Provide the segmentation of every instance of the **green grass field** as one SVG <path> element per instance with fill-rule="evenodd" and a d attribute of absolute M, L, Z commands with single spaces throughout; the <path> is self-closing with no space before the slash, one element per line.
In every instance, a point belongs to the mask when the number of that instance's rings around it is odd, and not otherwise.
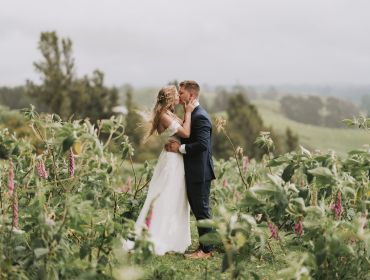
<path fill-rule="evenodd" d="M 296 122 L 285 117 L 280 111 L 278 102 L 260 99 L 258 100 L 253 100 L 253 102 L 257 107 L 266 125 L 271 126 L 279 133 L 284 133 L 287 127 L 291 128 L 293 132 L 299 134 L 299 140 L 301 145 L 312 150 L 318 149 L 324 152 L 330 149 L 335 150 L 340 155 L 345 155 L 348 151 L 362 147 L 366 144 L 370 144 L 370 137 L 367 131 L 345 128 L 340 128 L 340 129 L 320 127 Z"/>
<path fill-rule="evenodd" d="M 172 279 L 190 280 L 197 279 L 231 279 L 231 272 L 227 271 L 221 274 L 221 268 L 223 256 L 223 253 L 216 250 L 214 255 L 211 259 L 203 260 L 191 260 L 187 259 L 181 254 L 167 254 L 164 256 L 154 256 L 145 266 L 145 279 Z M 276 272 L 283 268 L 285 255 L 280 246 L 278 241 L 271 241 L 271 245 L 275 256 L 275 261 L 269 253 L 263 259 L 259 260 L 255 259 L 251 260 L 240 260 L 245 273 L 254 272 L 261 277 L 261 279 L 276 279 Z M 191 225 L 193 242 L 188 251 L 191 252 L 195 250 L 198 246 L 198 245 L 195 221 L 192 218 Z"/>

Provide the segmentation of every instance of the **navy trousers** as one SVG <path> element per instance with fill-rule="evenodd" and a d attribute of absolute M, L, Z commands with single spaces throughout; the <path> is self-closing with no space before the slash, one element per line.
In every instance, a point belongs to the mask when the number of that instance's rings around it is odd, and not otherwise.
<path fill-rule="evenodd" d="M 192 182 L 186 182 L 186 186 L 189 203 L 192 211 L 196 219 L 196 220 L 209 219 L 211 218 L 209 203 L 210 191 L 211 181 L 207 181 L 203 182 L 196 183 Z M 206 245 L 201 243 L 199 249 L 206 253 L 210 252 L 214 248 L 210 245 Z M 200 238 L 203 235 L 212 231 L 212 229 L 208 228 L 204 228 L 198 227 L 198 233 Z"/>

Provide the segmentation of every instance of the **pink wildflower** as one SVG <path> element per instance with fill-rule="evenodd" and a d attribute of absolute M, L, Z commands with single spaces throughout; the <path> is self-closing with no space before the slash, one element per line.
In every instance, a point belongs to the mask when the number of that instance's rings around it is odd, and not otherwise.
<path fill-rule="evenodd" d="M 41 159 L 37 164 L 37 169 L 38 175 L 42 178 L 47 179 L 48 177 L 48 172 L 46 171 L 44 162 Z"/>
<path fill-rule="evenodd" d="M 304 232 L 303 227 L 302 219 L 300 218 L 296 224 L 295 223 L 294 230 L 295 232 L 298 236 L 302 236 Z"/>
<path fill-rule="evenodd" d="M 74 155 L 72 149 L 69 152 L 69 173 L 70 177 L 73 177 L 74 175 L 75 170 L 75 166 Z"/>
<path fill-rule="evenodd" d="M 278 228 L 275 226 L 270 222 L 268 224 L 269 231 L 270 229 L 271 237 L 274 239 L 278 240 L 279 238 L 278 232 Z"/>
<path fill-rule="evenodd" d="M 227 188 L 229 185 L 228 180 L 225 178 L 223 182 L 223 187 Z"/>
<path fill-rule="evenodd" d="M 19 216 L 18 201 L 18 197 L 15 195 L 13 198 L 13 208 L 12 206 L 13 214 L 13 227 L 18 229 L 19 227 Z"/>
<path fill-rule="evenodd" d="M 14 162 L 10 161 L 10 167 L 9 171 L 8 184 L 9 194 L 12 195 L 13 195 L 14 189 L 14 168 L 13 163 Z"/>
<path fill-rule="evenodd" d="M 145 223 L 148 228 L 150 228 L 152 218 L 153 212 L 153 207 L 151 206 L 149 210 L 146 218 Z"/>
<path fill-rule="evenodd" d="M 340 219 L 343 212 L 342 204 L 342 200 L 341 193 L 342 192 L 338 191 L 337 196 L 337 198 L 333 206 L 332 207 L 332 208 L 334 211 L 336 219 Z"/>

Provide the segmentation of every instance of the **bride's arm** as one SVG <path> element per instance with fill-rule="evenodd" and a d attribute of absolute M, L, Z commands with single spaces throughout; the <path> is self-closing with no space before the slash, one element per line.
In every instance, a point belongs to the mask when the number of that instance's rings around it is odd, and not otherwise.
<path fill-rule="evenodd" d="M 185 113 L 185 119 L 182 127 L 180 124 L 179 124 L 177 128 L 176 135 L 182 138 L 188 138 L 190 137 L 191 119 L 191 112 L 193 111 L 187 110 Z M 166 129 L 170 126 L 173 121 L 174 121 L 172 117 L 165 113 L 164 112 L 161 116 L 160 121 L 163 127 Z"/>
<path fill-rule="evenodd" d="M 186 111 L 185 114 L 184 119 L 183 126 L 180 126 L 176 134 L 182 138 L 188 138 L 190 137 L 191 121 L 191 111 Z"/>

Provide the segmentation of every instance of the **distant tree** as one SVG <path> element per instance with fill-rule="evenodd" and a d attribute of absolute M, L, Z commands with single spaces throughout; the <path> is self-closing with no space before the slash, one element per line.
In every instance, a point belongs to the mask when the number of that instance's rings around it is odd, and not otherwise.
<path fill-rule="evenodd" d="M 26 95 L 24 86 L 19 86 L 15 87 L 0 87 L 0 104 L 6 106 L 11 109 L 21 109 L 29 106 L 30 103 L 35 103 L 35 100 L 34 100 L 27 95 Z"/>
<path fill-rule="evenodd" d="M 230 144 L 222 133 L 217 133 L 216 129 L 215 128 L 212 134 L 212 141 L 213 155 L 218 159 L 222 158 L 223 159 L 227 159 L 233 155 L 233 151 L 231 146 Z M 214 115 L 212 119 L 213 124 L 215 124 L 216 117 Z M 229 132 L 229 126 L 228 124 L 229 120 L 227 120 L 227 129 Z"/>
<path fill-rule="evenodd" d="M 308 124 L 317 125 L 322 125 L 322 119 L 321 112 L 324 105 L 322 101 L 319 97 L 315 96 L 310 96 L 306 98 L 304 97 L 285 96 L 280 99 L 281 111 L 289 118 L 296 121 Z"/>
<path fill-rule="evenodd" d="M 229 98 L 228 106 L 226 111 L 227 113 L 227 128 L 234 143 L 244 148 L 247 155 L 251 157 L 258 157 L 263 153 L 254 144 L 254 142 L 261 130 L 263 130 L 263 122 L 257 111 L 255 106 L 247 102 L 243 94 L 237 94 L 230 97 Z M 229 158 L 232 154 L 231 147 L 225 146 L 228 145 L 227 140 L 216 136 L 214 140 L 214 152 L 216 157 Z"/>
<path fill-rule="evenodd" d="M 247 88 L 241 85 L 234 85 L 232 88 L 230 93 L 233 95 L 240 94 L 244 96 L 247 101 L 248 99 L 248 101 L 257 97 L 257 95 L 255 91 L 251 88 Z"/>
<path fill-rule="evenodd" d="M 27 91 L 28 95 L 37 100 L 39 104 L 45 104 L 47 112 L 51 112 L 59 114 L 65 120 L 73 114 L 77 117 L 82 118 L 89 117 L 93 122 L 98 119 L 107 117 L 113 114 L 112 109 L 116 104 L 118 99 L 118 93 L 117 89 L 104 87 L 104 74 L 98 70 L 94 71 L 91 79 L 87 75 L 81 79 L 76 78 L 74 66 L 75 64 L 72 52 L 72 43 L 70 39 L 59 39 L 56 32 L 43 32 L 41 34 L 38 48 L 41 52 L 43 60 L 34 63 L 36 71 L 40 74 L 41 84 L 38 85 L 31 81 L 27 81 Z"/>
<path fill-rule="evenodd" d="M 296 121 L 308 124 L 332 127 L 343 127 L 341 120 L 357 115 L 359 110 L 352 102 L 334 97 L 328 97 L 324 103 L 321 98 L 317 96 L 300 97 L 284 96 L 280 101 L 282 112 L 289 118 Z"/>
<path fill-rule="evenodd" d="M 138 108 L 136 104 L 134 103 L 133 98 L 133 92 L 132 88 L 128 88 L 127 92 L 126 93 L 126 100 L 125 105 L 127 109 L 127 113 L 125 119 L 125 133 L 129 138 L 136 148 L 141 144 L 142 140 L 144 137 L 145 131 L 143 126 L 143 122 L 144 122 L 143 118 L 138 112 Z"/>
<path fill-rule="evenodd" d="M 99 119 L 108 118 L 114 114 L 112 110 L 114 106 L 116 106 L 118 102 L 118 90 L 115 88 L 109 88 L 104 85 L 104 73 L 98 70 L 95 70 L 91 77 L 85 76 L 81 79 L 77 79 L 73 84 L 73 87 L 71 91 L 71 111 L 79 118 L 89 117 L 94 122 Z"/>
<path fill-rule="evenodd" d="M 324 105 L 321 98 L 317 96 L 308 96 L 304 102 L 301 107 L 302 110 L 301 113 L 307 123 L 315 125 L 321 125 L 322 123 L 322 119 L 321 112 L 324 106 Z"/>
<path fill-rule="evenodd" d="M 285 145 L 284 140 L 285 142 L 284 136 L 276 132 L 272 127 L 272 126 L 267 127 L 269 128 L 264 128 L 263 131 L 265 131 L 270 132 L 270 136 L 274 143 L 274 150 L 272 151 L 274 155 L 280 155 L 284 153 L 286 149 L 285 150 Z M 266 150 L 265 151 L 266 153 Z"/>
<path fill-rule="evenodd" d="M 248 102 L 243 94 L 234 94 L 229 99 L 228 106 L 226 111 L 227 115 L 227 123 L 226 128 L 233 142 L 237 145 L 243 147 L 246 155 L 255 158 L 260 158 L 264 152 L 254 144 L 261 131 L 271 131 L 271 137 L 275 144 L 275 154 L 281 154 L 284 150 L 284 139 L 273 131 L 273 129 L 265 127 L 256 107 Z M 229 144 L 222 134 L 215 133 L 213 141 L 214 142 L 213 149 L 216 158 L 224 158 L 226 159 L 232 156 L 233 152 Z"/>
<path fill-rule="evenodd" d="M 281 110 L 285 116 L 293 120 L 297 120 L 296 121 L 300 120 L 300 102 L 299 98 L 301 97 L 296 97 L 289 95 L 285 96 L 280 99 L 280 104 Z"/>
<path fill-rule="evenodd" d="M 17 135 L 17 137 L 27 137 L 32 141 L 37 139 L 33 137 L 33 133 L 31 129 L 27 123 L 27 121 L 23 114 L 17 110 L 10 110 L 6 107 L 0 106 L 0 129 L 4 129 L 5 128 L 9 129 L 9 131 L 13 133 L 14 131 Z M 0 147 L 1 145 L 3 143 L 0 143 Z"/>
<path fill-rule="evenodd" d="M 340 99 L 333 97 L 328 97 L 326 101 L 326 108 L 327 114 L 324 119 L 324 122 L 325 126 L 330 127 L 343 127 L 342 119 L 350 118 L 358 114 L 359 109 L 351 102 Z"/>
<path fill-rule="evenodd" d="M 293 135 L 293 134 L 292 130 L 288 127 L 286 130 L 286 142 L 287 152 L 289 152 L 293 151 L 297 149 L 299 145 L 299 139 L 298 135 Z"/>
<path fill-rule="evenodd" d="M 230 96 L 231 96 L 230 92 L 228 92 L 226 88 L 222 87 L 218 87 L 215 91 L 216 96 L 213 103 L 211 111 L 212 112 L 216 113 L 217 112 L 221 112 L 226 110 L 228 106 Z"/>

